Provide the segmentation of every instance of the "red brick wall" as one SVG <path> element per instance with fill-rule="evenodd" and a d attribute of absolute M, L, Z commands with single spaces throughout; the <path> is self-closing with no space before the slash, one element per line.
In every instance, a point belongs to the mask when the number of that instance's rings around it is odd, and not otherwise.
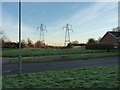
<path fill-rule="evenodd" d="M 102 44 L 113 44 L 114 46 L 115 43 L 118 44 L 118 42 L 115 37 L 114 38 L 111 34 L 107 33 L 102 39 L 99 43 Z"/>

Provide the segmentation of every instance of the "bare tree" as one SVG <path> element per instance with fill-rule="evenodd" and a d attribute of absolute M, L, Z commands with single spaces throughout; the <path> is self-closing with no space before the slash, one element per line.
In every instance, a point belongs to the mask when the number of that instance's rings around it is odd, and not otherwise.
<path fill-rule="evenodd" d="M 37 48 L 45 46 L 45 45 L 46 44 L 41 41 L 36 41 L 35 43 L 35 47 L 37 47 Z"/>
<path fill-rule="evenodd" d="M 99 37 L 97 41 L 98 44 L 102 38 L 103 37 Z"/>
<path fill-rule="evenodd" d="M 77 41 L 73 41 L 70 43 L 74 44 L 78 44 L 80 43 L 76 40 Z"/>
<path fill-rule="evenodd" d="M 90 38 L 90 40 L 89 38 L 87 44 L 96 44 L 97 43 L 94 38 Z"/>
<path fill-rule="evenodd" d="M 3 31 L 0 31 L 0 38 L 1 40 L 5 40 L 6 38 L 5 33 L 4 35 Z"/>
<path fill-rule="evenodd" d="M 4 32 L 2 31 L 0 31 L 0 48 L 1 46 L 3 50 L 4 48 L 5 41 L 9 40 L 8 39 Z"/>
<path fill-rule="evenodd" d="M 27 42 L 28 47 L 33 47 L 33 44 L 32 39 L 31 41 L 28 37 Z"/>
<path fill-rule="evenodd" d="M 23 48 L 27 47 L 27 42 L 23 39 L 21 42 L 22 49 Z"/>
<path fill-rule="evenodd" d="M 117 32 L 120 31 L 120 27 L 116 27 L 111 30 Z"/>

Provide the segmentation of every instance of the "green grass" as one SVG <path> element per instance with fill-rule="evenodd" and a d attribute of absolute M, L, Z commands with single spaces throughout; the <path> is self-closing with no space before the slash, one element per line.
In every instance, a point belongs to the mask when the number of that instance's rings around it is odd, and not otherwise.
<path fill-rule="evenodd" d="M 110 66 L 106 67 L 103 67 L 91 68 L 73 69 L 71 70 L 55 71 L 41 72 L 25 74 L 20 74 L 22 75 L 18 77 L 17 75 L 7 75 L 3 76 L 3 88 L 120 88 L 120 86 L 117 84 L 119 83 L 118 79 L 120 79 L 120 77 L 118 77 L 118 66 Z"/>
<path fill-rule="evenodd" d="M 110 53 L 104 53 L 90 54 L 81 54 L 67 55 L 56 55 L 46 56 L 32 57 L 23 57 L 22 60 L 23 63 L 35 62 L 39 62 L 52 61 L 56 61 L 71 60 L 75 60 L 86 59 L 84 60 L 88 59 L 101 57 L 116 56 L 119 54 L 116 52 L 110 52 L 112 53 L 108 52 Z M 9 60 L 9 63 L 17 63 L 18 62 L 18 58 L 13 58 Z"/>
<path fill-rule="evenodd" d="M 92 50 L 78 49 L 23 49 L 21 50 L 22 56 L 37 56 L 52 55 L 66 55 L 73 54 L 88 53 L 94 53 L 105 52 L 108 50 Z M 2 56 L 5 57 L 17 57 L 19 54 L 19 50 L 17 49 L 5 49 L 4 51 L 3 49 Z"/>

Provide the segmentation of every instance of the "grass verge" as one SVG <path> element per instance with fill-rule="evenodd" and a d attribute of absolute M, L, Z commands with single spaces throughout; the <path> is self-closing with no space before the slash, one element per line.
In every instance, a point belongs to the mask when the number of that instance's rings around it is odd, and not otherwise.
<path fill-rule="evenodd" d="M 80 54 L 74 55 L 76 54 L 72 55 L 55 55 L 47 56 L 33 57 L 23 57 L 22 60 L 23 63 L 38 62 L 55 61 L 59 61 L 68 60 L 76 60 L 85 59 L 83 60 L 94 58 L 107 57 L 112 56 L 116 56 L 119 54 L 116 52 L 112 53 L 114 52 L 110 52 L 108 53 L 103 53 L 89 54 Z M 9 63 L 17 63 L 18 62 L 18 58 L 11 58 L 13 59 L 9 59 Z"/>
<path fill-rule="evenodd" d="M 21 52 L 22 56 L 26 57 L 31 56 L 38 56 L 53 55 L 67 55 L 74 54 L 89 53 L 98 53 L 107 52 L 107 50 L 93 50 L 79 49 L 21 49 Z M 17 57 L 19 54 L 19 49 L 6 49 L 2 51 L 2 56 L 5 57 Z M 113 51 L 117 51 L 115 50 L 110 50 Z"/>
<path fill-rule="evenodd" d="M 42 72 L 21 74 L 22 75 L 18 77 L 17 75 L 9 75 L 3 76 L 3 88 L 120 88 L 119 83 L 120 76 L 119 78 L 118 75 L 118 66 L 107 66 L 109 67 L 104 67 L 88 68 L 76 69 L 68 70 L 58 71 L 54 71 Z"/>

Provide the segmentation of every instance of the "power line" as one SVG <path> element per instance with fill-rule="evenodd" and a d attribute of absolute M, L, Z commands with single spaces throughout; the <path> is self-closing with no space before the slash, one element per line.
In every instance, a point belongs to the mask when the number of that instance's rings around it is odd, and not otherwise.
<path fill-rule="evenodd" d="M 69 42 L 70 44 L 70 31 L 74 32 L 73 31 L 72 26 L 71 24 L 66 24 L 66 26 L 62 28 L 65 29 L 65 44 L 64 42 L 65 47 Z"/>

